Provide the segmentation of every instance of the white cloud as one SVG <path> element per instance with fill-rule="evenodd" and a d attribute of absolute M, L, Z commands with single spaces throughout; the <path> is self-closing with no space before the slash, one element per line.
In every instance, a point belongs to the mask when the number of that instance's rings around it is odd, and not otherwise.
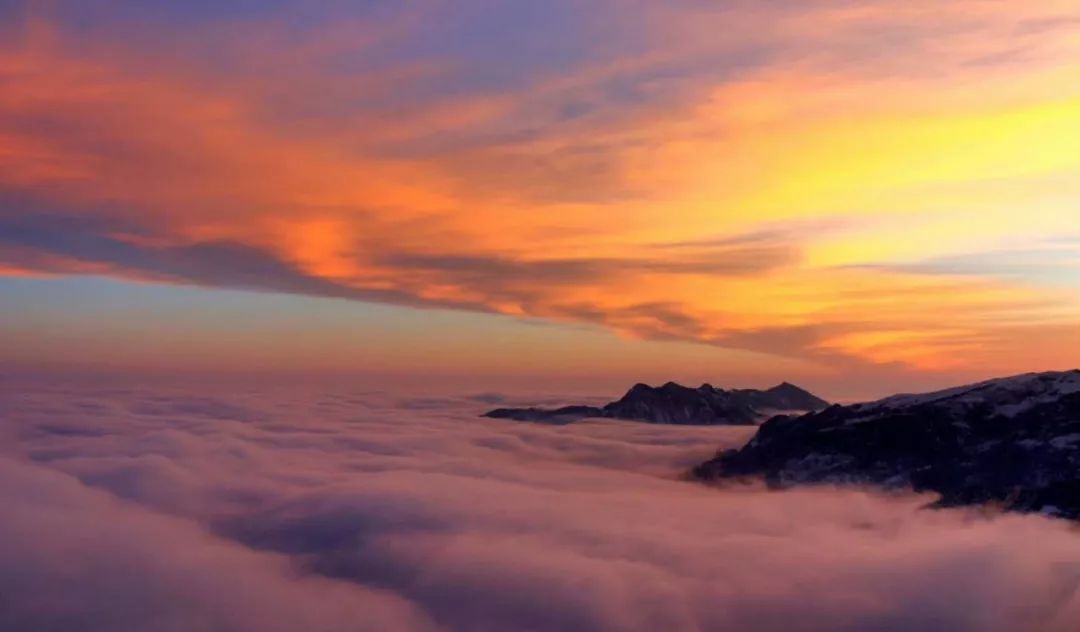
<path fill-rule="evenodd" d="M 722 445 L 735 446 L 747 437 L 744 428 L 670 428 L 612 421 L 552 427 L 476 418 L 486 404 L 467 397 L 441 397 L 442 407 L 400 407 L 401 397 L 369 392 L 310 393 L 283 389 L 61 387 L 37 383 L 4 390 L 7 437 L 0 469 L 1 628 L 16 630 L 79 629 L 199 630 L 332 629 L 569 630 L 1016 630 L 1064 630 L 1080 616 L 1080 541 L 1067 524 L 1033 516 L 982 517 L 969 512 L 919 510 L 927 497 L 889 497 L 863 491 L 821 489 L 774 493 L 754 488 L 720 490 L 678 480 L 678 474 Z"/>

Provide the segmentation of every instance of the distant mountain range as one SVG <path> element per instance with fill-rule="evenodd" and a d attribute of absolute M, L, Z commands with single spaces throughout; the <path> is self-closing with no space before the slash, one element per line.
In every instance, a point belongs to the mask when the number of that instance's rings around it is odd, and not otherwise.
<path fill-rule="evenodd" d="M 836 405 L 800 416 L 780 415 L 762 424 L 750 442 L 741 449 L 723 452 L 692 470 L 695 477 L 705 480 L 763 476 L 772 486 L 783 487 L 805 483 L 862 484 L 941 493 L 938 507 L 991 503 L 1012 511 L 1034 512 L 1080 520 L 1080 370 L 1019 375 L 922 395 L 898 395 L 878 401 L 845 406 Z"/>
<path fill-rule="evenodd" d="M 745 389 L 723 390 L 707 384 L 694 388 L 670 382 L 658 387 L 637 383 L 620 399 L 601 407 L 577 405 L 552 409 L 538 408 L 500 408 L 484 413 L 488 417 L 547 423 L 570 423 L 579 419 L 593 417 L 632 420 L 663 424 L 688 425 L 752 425 L 771 415 L 781 411 L 807 412 L 827 408 L 827 402 L 796 386 L 785 382 L 767 390 Z"/>

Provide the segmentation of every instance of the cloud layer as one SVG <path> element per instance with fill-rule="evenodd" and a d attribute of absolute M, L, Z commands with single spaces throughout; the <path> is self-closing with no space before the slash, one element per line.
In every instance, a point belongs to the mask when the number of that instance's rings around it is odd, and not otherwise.
<path fill-rule="evenodd" d="M 37 381 L 3 385 L 0 528 L 1 627 L 16 630 L 143 628 L 157 630 L 263 630 L 267 629 L 536 630 L 909 630 L 1067 630 L 1080 614 L 1080 542 L 1069 525 L 1039 517 L 919 510 L 930 499 L 826 489 L 773 493 L 752 487 L 716 489 L 678 480 L 681 472 L 719 447 L 739 445 L 748 435 L 744 428 L 671 428 L 610 421 L 551 427 L 476 418 L 496 394 L 462 396 L 434 393 L 403 396 L 355 388 L 332 391 L 275 385 L 144 385 Z M 496 396 L 513 403 L 536 400 L 518 395 Z"/>
<path fill-rule="evenodd" d="M 1023 7 L 1006 1 L 924 2 L 674 3 L 663 6 L 623 0 L 597 3 L 414 3 L 402 8 L 265 9 L 156 8 L 112 2 L 105 10 L 57 3 L 53 11 L 17 6 L 7 11 L 0 53 L 0 266 L 6 274 L 102 274 L 131 279 L 331 296 L 414 306 L 434 306 L 602 325 L 631 337 L 687 340 L 839 364 L 897 363 L 931 370 L 1015 364 L 1017 340 L 1026 343 L 1032 368 L 1046 356 L 1064 362 L 1055 328 L 1076 321 L 1076 248 L 1053 240 L 1075 217 L 1077 161 L 1068 140 L 1077 136 L 1075 6 L 1063 0 Z M 1060 251 L 1053 277 L 1016 260 L 1015 252 Z"/>

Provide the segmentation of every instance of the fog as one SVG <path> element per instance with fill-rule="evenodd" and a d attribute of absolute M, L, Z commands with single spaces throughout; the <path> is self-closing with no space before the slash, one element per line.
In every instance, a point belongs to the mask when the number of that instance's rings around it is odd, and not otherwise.
<path fill-rule="evenodd" d="M 681 479 L 685 469 L 719 449 L 741 445 L 753 429 L 666 427 L 606 420 L 550 427 L 476 416 L 494 403 L 534 403 L 543 399 L 493 393 L 393 393 L 367 388 L 197 387 L 36 380 L 0 384 L 0 630 L 849 630 L 1071 630 L 1080 619 L 1080 534 L 1068 523 L 1036 516 L 1001 515 L 987 510 L 924 510 L 933 497 L 821 488 L 772 493 L 752 484 L 713 488 Z"/>

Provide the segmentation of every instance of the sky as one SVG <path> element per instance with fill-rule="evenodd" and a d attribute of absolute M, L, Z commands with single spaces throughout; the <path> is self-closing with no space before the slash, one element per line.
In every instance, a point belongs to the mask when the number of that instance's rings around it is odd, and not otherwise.
<path fill-rule="evenodd" d="M 675 379 L 745 386 L 797 380 L 835 398 L 863 397 L 1027 371 L 1074 368 L 1080 358 L 1080 9 L 1074 0 L 705 1 L 553 0 L 549 2 L 420 0 L 413 2 L 2 2 L 0 8 L 0 357 L 7 370 L 326 373 L 492 382 L 588 383 L 607 390 L 630 381 Z"/>

